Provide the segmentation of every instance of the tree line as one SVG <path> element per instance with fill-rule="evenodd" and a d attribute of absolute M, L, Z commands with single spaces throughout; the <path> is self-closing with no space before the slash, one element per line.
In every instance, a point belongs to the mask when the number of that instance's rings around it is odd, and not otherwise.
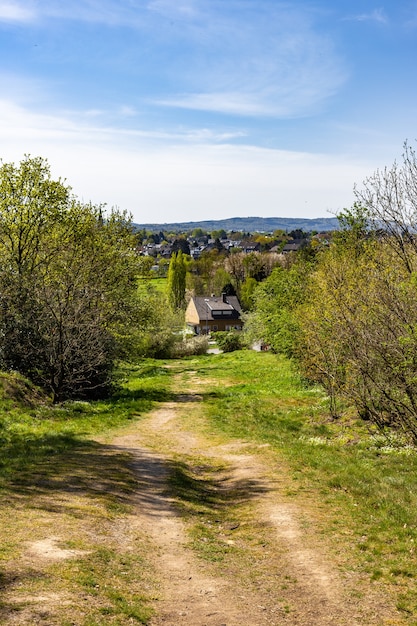
<path fill-rule="evenodd" d="M 289 269 L 277 268 L 255 291 L 253 313 L 248 317 L 247 332 L 269 343 L 273 350 L 287 354 L 294 358 L 307 379 L 320 383 L 329 393 L 332 415 L 337 417 L 342 403 L 353 405 L 364 419 L 369 419 L 380 427 L 395 426 L 417 442 L 417 163 L 415 151 L 406 143 L 402 161 L 375 173 L 364 182 L 363 187 L 355 187 L 356 203 L 338 216 L 341 228 L 333 237 L 331 245 L 307 257 L 300 256 Z"/>

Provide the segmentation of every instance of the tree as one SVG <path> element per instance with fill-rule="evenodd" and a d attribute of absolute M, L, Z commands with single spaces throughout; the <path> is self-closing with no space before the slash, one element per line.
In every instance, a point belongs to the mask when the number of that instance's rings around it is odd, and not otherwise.
<path fill-rule="evenodd" d="M 415 305 L 417 294 L 417 254 L 411 244 L 404 245 L 401 255 L 386 234 L 381 238 L 361 227 L 363 212 L 356 207 L 350 216 L 357 214 L 358 220 L 351 223 L 349 229 L 334 238 L 332 246 L 320 255 L 320 259 L 308 282 L 305 301 L 297 311 L 297 316 L 301 341 L 298 354 L 304 375 L 324 385 L 330 395 L 332 412 L 337 415 L 336 400 L 342 398 L 354 405 L 361 416 L 371 420 L 380 427 L 396 426 L 417 442 L 417 313 Z"/>
<path fill-rule="evenodd" d="M 225 230 L 223 229 L 219 229 L 214 231 L 211 233 L 211 238 L 215 240 L 217 239 L 221 240 L 222 239 L 227 239 L 227 234 Z"/>
<path fill-rule="evenodd" d="M 248 311 L 252 309 L 254 304 L 254 299 L 256 288 L 258 284 L 255 278 L 249 277 L 243 282 L 241 287 L 240 300 L 244 310 Z"/>
<path fill-rule="evenodd" d="M 175 253 L 181 251 L 183 254 L 190 255 L 190 246 L 187 240 L 183 237 L 179 237 L 174 240 L 172 247 L 172 252 Z"/>
<path fill-rule="evenodd" d="M 409 273 L 413 272 L 413 258 L 417 251 L 417 165 L 416 152 L 405 142 L 404 147 L 404 152 L 402 156 L 402 165 L 395 162 L 392 167 L 378 170 L 364 181 L 362 187 L 355 186 L 355 192 L 358 202 L 366 211 L 367 218 L 373 229 L 379 232 L 380 237 L 384 238 L 387 244 L 394 248 L 395 252 L 400 258 Z"/>
<path fill-rule="evenodd" d="M 250 342 L 261 341 L 269 345 L 273 351 L 291 356 L 295 355 L 299 330 L 299 324 L 296 314 L 297 307 L 304 301 L 306 287 L 311 271 L 311 264 L 294 264 L 289 270 L 281 267 L 276 267 L 268 278 L 258 285 L 252 296 L 253 300 L 252 310 L 245 323 L 245 332 L 248 336 Z"/>
<path fill-rule="evenodd" d="M 155 264 L 155 258 L 148 256 L 139 256 L 138 259 L 138 272 L 139 276 L 144 278 L 146 277 L 150 277 L 152 268 Z"/>
<path fill-rule="evenodd" d="M 0 170 L 0 365 L 5 369 L 17 370 L 50 391 L 55 401 L 68 397 L 89 397 L 99 395 L 111 385 L 115 360 L 122 351 L 126 354 L 128 329 L 134 319 L 134 297 L 136 293 L 136 258 L 133 251 L 135 242 L 129 216 L 114 211 L 104 219 L 103 207 L 80 204 L 61 181 L 52 181 L 48 163 L 42 159 L 26 157 L 18 167 L 5 163 Z"/>
<path fill-rule="evenodd" d="M 170 305 L 174 310 L 183 308 L 185 304 L 186 274 L 187 274 L 185 258 L 181 250 L 180 250 L 172 255 L 168 271 L 168 297 Z"/>

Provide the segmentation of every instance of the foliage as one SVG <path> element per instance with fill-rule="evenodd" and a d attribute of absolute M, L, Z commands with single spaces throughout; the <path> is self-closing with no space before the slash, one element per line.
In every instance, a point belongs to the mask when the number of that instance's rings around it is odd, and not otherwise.
<path fill-rule="evenodd" d="M 179 252 L 180 251 L 185 255 L 189 255 L 190 253 L 190 247 L 188 241 L 184 238 L 186 237 L 179 237 L 174 240 L 172 247 L 172 251 L 174 254 Z"/>
<path fill-rule="evenodd" d="M 115 358 L 128 349 L 127 337 L 134 320 L 135 264 L 132 235 L 129 217 L 114 210 L 104 220 L 102 208 L 78 203 L 61 181 L 51 181 L 49 166 L 43 159 L 26 157 L 17 168 L 12 164 L 3 164 L 0 169 L 0 364 L 3 369 L 19 371 L 49 391 L 56 400 L 74 396 L 93 396 L 102 393 L 111 386 Z"/>
<path fill-rule="evenodd" d="M 255 292 L 258 283 L 254 277 L 248 277 L 243 283 L 241 287 L 240 297 L 240 301 L 244 310 L 248 311 L 252 309 L 254 304 L 254 300 Z"/>
<path fill-rule="evenodd" d="M 220 349 L 224 352 L 232 352 L 237 350 L 241 350 L 244 346 L 242 333 L 239 331 L 218 331 L 212 334 L 212 335 Z"/>
<path fill-rule="evenodd" d="M 301 366 L 306 375 L 324 385 L 332 399 L 332 413 L 337 414 L 336 399 L 344 399 L 353 404 L 364 418 L 371 420 L 381 428 L 393 426 L 405 432 L 412 440 L 417 441 L 417 315 L 415 304 L 417 293 L 417 249 L 415 238 L 417 195 L 416 191 L 417 169 L 414 152 L 407 147 L 402 168 L 395 164 L 392 169 L 377 173 L 365 182 L 364 190 L 357 193 L 362 201 L 341 216 L 342 231 L 334 239 L 334 243 L 327 252 L 322 253 L 316 270 L 311 276 L 305 303 L 297 312 L 304 348 L 299 354 Z"/>
<path fill-rule="evenodd" d="M 186 265 L 186 259 L 181 250 L 180 250 L 172 255 L 168 271 L 168 297 L 170 305 L 173 310 L 184 308 L 185 302 L 186 276 L 187 272 Z"/>
<path fill-rule="evenodd" d="M 282 353 L 288 355 L 293 355 L 298 341 L 299 324 L 295 311 L 297 307 L 304 299 L 306 286 L 308 281 L 311 268 L 309 264 L 304 263 L 293 265 L 289 270 L 281 267 L 276 267 L 265 281 L 259 284 L 253 295 L 254 304 L 251 312 L 245 320 L 245 334 L 249 343 L 261 341 L 269 345 L 274 352 Z"/>
<path fill-rule="evenodd" d="M 185 337 L 182 341 L 178 341 L 173 344 L 171 351 L 169 355 L 170 358 L 179 358 L 189 356 L 198 355 L 202 355 L 206 353 L 209 346 L 208 343 L 208 338 L 206 334 L 205 336 Z"/>
<path fill-rule="evenodd" d="M 132 350 L 138 357 L 169 358 L 176 343 L 183 341 L 181 332 L 184 324 L 184 310 L 172 310 L 169 305 L 166 292 L 161 288 L 167 285 L 165 280 L 162 285 L 154 284 L 159 281 L 151 280 L 141 286 L 140 297 L 137 302 L 136 309 L 137 320 L 136 329 L 131 329 L 130 341 Z"/>
<path fill-rule="evenodd" d="M 138 258 L 138 276 L 143 278 L 150 277 L 152 268 L 155 264 L 155 258 L 148 256 L 142 256 Z"/>
<path fill-rule="evenodd" d="M 242 286 L 247 279 L 253 278 L 258 282 L 263 280 L 270 275 L 275 267 L 281 266 L 282 260 L 279 254 L 269 253 L 252 252 L 246 255 L 244 252 L 237 252 L 228 256 L 225 261 L 225 269 L 229 274 L 238 296 L 241 296 Z"/>

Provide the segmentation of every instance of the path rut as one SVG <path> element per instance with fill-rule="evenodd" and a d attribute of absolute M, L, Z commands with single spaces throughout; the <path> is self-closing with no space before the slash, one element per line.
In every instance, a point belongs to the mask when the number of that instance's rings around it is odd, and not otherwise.
<path fill-rule="evenodd" d="M 193 412 L 199 394 L 191 393 L 180 397 L 178 402 L 165 403 L 135 428 L 111 442 L 115 448 L 129 451 L 137 480 L 136 513 L 132 522 L 144 531 L 155 547 L 153 560 L 159 579 L 159 599 L 156 605 L 156 615 L 150 623 L 154 626 L 256 626 L 285 624 L 291 626 L 350 626 L 398 624 L 388 598 L 383 597 L 351 572 L 343 573 L 335 567 L 325 549 L 325 544 L 308 522 L 308 514 L 283 496 L 283 479 L 278 469 L 269 467 L 261 450 L 257 454 L 243 442 L 236 441 L 222 446 L 183 426 L 183 416 Z M 230 489 L 234 483 L 247 484 L 254 496 L 250 504 L 252 516 L 268 535 L 268 543 L 259 558 L 259 550 L 254 552 L 253 575 L 249 572 L 242 578 L 228 568 L 227 559 L 221 570 L 198 559 L 189 545 L 186 524 L 180 515 L 168 487 L 170 457 L 174 455 L 203 456 L 229 465 L 226 483 Z M 162 448 L 171 452 L 161 454 L 155 441 L 163 442 Z"/>

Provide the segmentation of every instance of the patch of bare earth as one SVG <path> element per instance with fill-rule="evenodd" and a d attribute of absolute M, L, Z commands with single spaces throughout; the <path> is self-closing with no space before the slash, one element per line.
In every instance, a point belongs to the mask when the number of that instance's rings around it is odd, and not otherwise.
<path fill-rule="evenodd" d="M 369 625 L 378 626 L 403 623 L 390 598 L 355 572 L 342 570 L 342 556 L 339 565 L 335 562 L 336 549 L 314 527 L 314 511 L 291 502 L 285 495 L 285 471 L 262 446 L 255 448 L 239 441 L 226 445 L 213 441 L 186 426 L 185 415 L 196 413 L 196 387 L 179 397 L 177 402 L 166 403 L 136 428 L 112 441 L 116 447 L 127 449 L 131 453 L 138 484 L 135 523 L 145 532 L 154 546 L 153 561 L 159 577 L 159 598 L 151 625 L 194 626 L 255 626 L 288 624 L 292 626 Z M 236 552 L 220 564 L 203 561 L 194 554 L 187 535 L 187 524 L 180 516 L 167 486 L 169 474 L 168 463 L 174 454 L 186 458 L 203 458 L 225 464 L 229 469 L 218 477 L 219 489 L 233 490 L 238 485 L 241 493 L 246 487 L 253 495 L 242 507 L 239 524 L 225 525 L 219 530 L 219 538 L 227 544 L 236 546 Z"/>

